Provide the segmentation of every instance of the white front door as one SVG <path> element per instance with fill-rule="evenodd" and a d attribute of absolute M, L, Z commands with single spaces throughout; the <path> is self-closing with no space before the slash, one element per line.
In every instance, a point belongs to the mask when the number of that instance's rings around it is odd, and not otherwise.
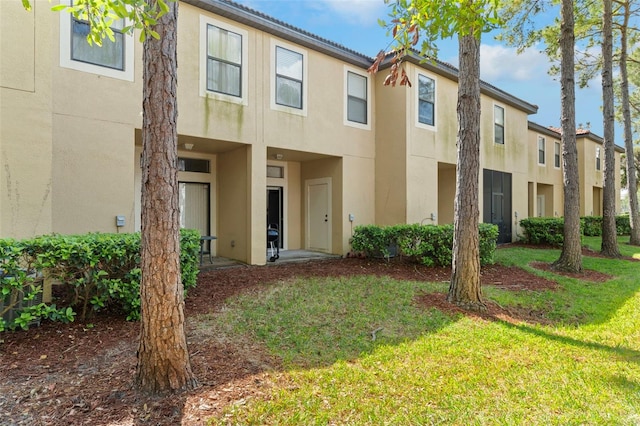
<path fill-rule="evenodd" d="M 306 180 L 306 190 L 307 224 L 306 228 L 307 232 L 307 249 L 316 251 L 320 251 L 329 253 L 331 249 L 331 178 L 321 178 L 321 179 Z"/>

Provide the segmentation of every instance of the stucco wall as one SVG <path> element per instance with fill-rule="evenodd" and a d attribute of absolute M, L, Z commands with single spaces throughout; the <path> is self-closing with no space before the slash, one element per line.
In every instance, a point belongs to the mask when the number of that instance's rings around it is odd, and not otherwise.
<path fill-rule="evenodd" d="M 232 258 L 247 262 L 249 258 L 249 199 L 248 195 L 249 181 L 249 147 L 243 147 L 217 156 L 217 168 L 219 172 L 217 190 L 217 198 L 219 206 L 225 206 L 218 212 L 217 237 L 217 251 L 220 256 Z M 264 230 L 266 234 L 266 224 Z M 264 248 L 266 246 L 266 238 Z"/>
<path fill-rule="evenodd" d="M 51 190 L 52 186 L 51 166 L 52 146 L 52 135 L 50 57 L 47 53 L 52 49 L 50 7 L 46 2 L 34 4 L 31 12 L 26 12 L 20 2 L 1 1 L 0 6 L 0 48 L 3 56 L 0 62 L 0 163 L 0 237 L 23 238 L 52 232 Z"/>
<path fill-rule="evenodd" d="M 405 222 L 406 218 L 407 174 L 407 115 L 408 103 L 407 90 L 403 87 L 395 87 L 383 86 L 383 82 L 386 77 L 386 73 L 382 71 L 377 74 L 375 81 L 378 101 L 376 112 L 377 121 L 376 138 L 375 173 L 375 222 L 380 225 L 391 225 Z"/>

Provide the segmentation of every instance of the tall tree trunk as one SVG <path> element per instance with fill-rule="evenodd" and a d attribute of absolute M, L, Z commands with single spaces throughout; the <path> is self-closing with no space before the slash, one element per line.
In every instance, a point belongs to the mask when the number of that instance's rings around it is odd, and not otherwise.
<path fill-rule="evenodd" d="M 601 253 L 605 256 L 614 258 L 621 256 L 617 242 L 617 234 L 615 216 L 615 203 L 616 197 L 615 150 L 614 131 L 615 123 L 613 77 L 612 19 L 612 0 L 603 0 L 604 9 L 602 30 L 603 34 L 602 51 L 603 62 L 602 73 L 604 147 L 603 211 Z"/>
<path fill-rule="evenodd" d="M 138 388 L 144 392 L 155 394 L 196 387 L 196 381 L 191 369 L 185 334 L 184 304 L 179 261 L 180 246 L 179 237 L 179 208 L 178 204 L 177 161 L 177 58 L 176 54 L 178 2 L 167 2 L 170 11 L 162 16 L 153 28 L 160 36 L 159 40 L 148 36 L 144 43 L 143 108 L 143 165 L 141 258 L 142 276 L 140 288 L 141 296 L 141 330 L 135 381 Z"/>
<path fill-rule="evenodd" d="M 482 300 L 480 281 L 479 231 L 479 156 L 480 134 L 480 94 L 479 77 L 480 57 L 479 50 L 480 40 L 472 33 L 459 37 L 459 58 L 460 63 L 457 107 L 458 123 L 456 185 L 456 193 L 454 211 L 454 230 L 452 276 L 447 299 L 451 302 L 469 309 L 481 310 L 487 309 Z"/>
<path fill-rule="evenodd" d="M 573 0 L 562 0 L 561 14 L 562 14 L 560 39 L 561 59 L 561 117 L 563 156 L 564 197 L 564 239 L 562 251 L 560 257 L 552 266 L 557 269 L 574 272 L 582 272 L 582 265 L 579 194 L 580 187 L 576 138 L 575 111 L 575 69 L 574 46 L 575 42 Z"/>
<path fill-rule="evenodd" d="M 624 20 L 621 30 L 621 42 L 620 65 L 621 82 L 622 108 L 624 127 L 624 139 L 626 154 L 627 182 L 630 204 L 630 223 L 631 229 L 630 244 L 640 246 L 640 215 L 638 203 L 636 166 L 634 159 L 634 145 L 633 141 L 629 94 L 629 85 L 627 65 L 628 49 L 628 33 L 630 14 L 630 3 L 628 0 L 623 3 L 624 8 Z"/>

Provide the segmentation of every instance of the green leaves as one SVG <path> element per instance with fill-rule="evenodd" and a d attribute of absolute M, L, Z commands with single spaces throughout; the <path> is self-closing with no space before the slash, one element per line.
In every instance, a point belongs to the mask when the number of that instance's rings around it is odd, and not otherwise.
<path fill-rule="evenodd" d="M 74 0 L 72 4 L 61 4 L 53 6 L 51 10 L 59 12 L 64 11 L 72 15 L 77 19 L 89 23 L 90 30 L 86 40 L 90 45 L 94 44 L 101 46 L 105 38 L 115 42 L 113 27 L 121 19 L 124 23 L 121 31 L 126 34 L 132 34 L 136 29 L 141 31 L 140 38 L 141 43 L 149 36 L 159 40 L 159 34 L 152 29 L 160 17 L 168 12 L 169 8 L 166 1 L 160 0 L 154 3 L 147 0 Z M 30 0 L 22 0 L 25 9 L 30 10 Z"/>
<path fill-rule="evenodd" d="M 473 34 L 479 38 L 482 33 L 487 32 L 501 26 L 503 22 L 498 13 L 499 7 L 499 0 L 468 0 L 464 1 L 438 0 L 399 0 L 392 2 L 386 1 L 390 6 L 389 16 L 393 19 L 388 23 L 380 21 L 381 25 L 388 28 L 396 41 L 398 49 L 407 50 L 417 45 L 419 40 L 423 40 L 421 51 L 422 55 L 436 57 L 437 53 L 436 41 L 442 39 Z"/>
<path fill-rule="evenodd" d="M 452 264 L 453 225 L 433 225 L 403 224 L 394 226 L 382 227 L 374 225 L 359 226 L 355 228 L 351 243 L 353 250 L 357 252 L 361 252 L 370 257 L 389 257 L 391 251 L 396 250 L 399 255 L 408 257 L 428 266 L 448 266 Z M 498 235 L 497 225 L 479 223 L 480 257 L 481 264 L 492 264 Z"/>
<path fill-rule="evenodd" d="M 22 241 L 0 240 L 0 318 L 5 317 L 0 323 L 0 332 L 5 329 L 26 328 L 31 324 L 45 318 L 55 321 L 74 321 L 77 309 L 79 317 L 83 319 L 95 312 L 105 309 L 113 309 L 124 312 L 129 320 L 140 319 L 140 304 L 139 287 L 141 275 L 140 264 L 140 234 L 88 234 L 76 236 L 50 235 Z M 181 230 L 181 258 L 182 280 L 185 291 L 195 286 L 199 269 L 199 232 L 192 230 Z M 58 302 L 62 308 L 38 302 L 37 297 L 42 291 L 43 275 L 57 283 Z"/>

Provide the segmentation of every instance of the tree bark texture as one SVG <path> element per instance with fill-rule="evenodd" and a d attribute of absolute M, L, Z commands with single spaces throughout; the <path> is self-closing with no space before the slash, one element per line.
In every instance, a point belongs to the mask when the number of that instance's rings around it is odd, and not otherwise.
<path fill-rule="evenodd" d="M 629 90 L 629 84 L 627 64 L 628 50 L 628 31 L 630 16 L 630 3 L 628 0 L 623 3 L 624 7 L 624 20 L 621 29 L 620 63 L 622 106 L 624 129 L 624 139 L 626 154 L 627 183 L 630 203 L 630 223 L 631 229 L 630 244 L 635 245 L 640 245 L 640 215 L 638 203 L 636 166 L 634 159 L 634 147 L 630 107 Z"/>
<path fill-rule="evenodd" d="M 451 302 L 469 309 L 480 310 L 486 309 L 482 299 L 480 279 L 479 233 L 478 229 L 479 217 L 479 156 L 480 134 L 480 97 L 479 74 L 480 59 L 479 52 L 480 41 L 473 33 L 459 37 L 459 57 L 460 64 L 457 107 L 458 122 L 456 188 L 454 211 L 454 230 L 452 276 L 447 299 Z"/>
<path fill-rule="evenodd" d="M 602 54 L 603 59 L 602 76 L 603 110 L 604 150 L 603 209 L 602 234 L 601 253 L 605 256 L 615 258 L 621 256 L 617 242 L 617 233 L 615 217 L 616 213 L 615 208 L 616 193 L 615 146 L 614 135 L 615 120 L 613 78 L 612 17 L 612 0 L 603 0 L 603 31 Z"/>
<path fill-rule="evenodd" d="M 196 387 L 196 381 L 191 369 L 185 334 L 183 288 L 180 271 L 179 216 L 177 170 L 177 58 L 176 51 L 178 2 L 167 2 L 170 11 L 162 16 L 153 28 L 160 36 L 159 41 L 149 36 L 144 42 L 143 103 L 143 165 L 141 259 L 142 274 L 140 287 L 141 297 L 141 329 L 135 382 L 138 389 L 151 394 L 157 394 Z"/>
<path fill-rule="evenodd" d="M 575 107 L 575 67 L 574 48 L 575 42 L 573 0 L 562 0 L 561 12 L 562 16 L 561 21 L 560 47 L 561 53 L 561 118 L 563 158 L 564 200 L 564 239 L 562 251 L 560 257 L 553 265 L 556 269 L 574 272 L 582 272 L 582 258 L 581 247 L 579 193 L 580 189 L 579 179 L 578 158 L 576 140 Z"/>

